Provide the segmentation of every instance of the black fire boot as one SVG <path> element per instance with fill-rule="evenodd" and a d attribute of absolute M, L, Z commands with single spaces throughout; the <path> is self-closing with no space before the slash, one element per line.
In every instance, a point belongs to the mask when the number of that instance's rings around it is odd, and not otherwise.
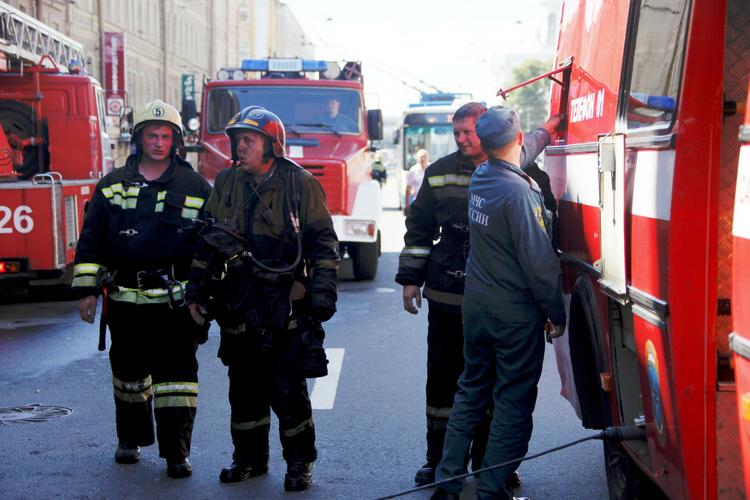
<path fill-rule="evenodd" d="M 509 475 L 505 482 L 506 487 L 511 488 L 517 488 L 521 486 L 521 477 L 519 471 L 515 471 Z"/>
<path fill-rule="evenodd" d="M 226 483 L 238 482 L 267 473 L 268 469 L 268 463 L 258 464 L 246 464 L 234 460 L 230 466 L 222 469 L 220 475 L 220 481 Z"/>
<path fill-rule="evenodd" d="M 446 432 L 444 419 L 439 419 L 428 416 L 428 429 L 426 435 L 427 446 L 426 463 L 416 472 L 414 480 L 415 484 L 421 486 L 435 482 L 435 470 L 442 457 L 442 451 Z"/>
<path fill-rule="evenodd" d="M 423 465 L 415 474 L 414 483 L 421 486 L 435 482 L 435 473 L 436 465 L 432 464 L 428 462 Z"/>
<path fill-rule="evenodd" d="M 175 461 L 167 460 L 167 473 L 168 477 L 175 479 L 184 478 L 188 477 L 192 475 L 192 466 L 187 458 Z"/>
<path fill-rule="evenodd" d="M 134 445 L 127 443 L 120 443 L 117 448 L 115 455 L 115 461 L 120 464 L 134 464 L 139 462 L 140 456 L 140 446 Z"/>
<path fill-rule="evenodd" d="M 287 472 L 285 476 L 284 487 L 286 491 L 299 491 L 306 490 L 311 485 L 313 464 L 304 462 L 293 461 L 288 463 Z"/>

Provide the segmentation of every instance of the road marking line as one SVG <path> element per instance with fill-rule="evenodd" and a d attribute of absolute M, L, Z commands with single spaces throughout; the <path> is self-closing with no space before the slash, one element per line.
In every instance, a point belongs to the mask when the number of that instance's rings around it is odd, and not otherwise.
<path fill-rule="evenodd" d="M 328 376 L 316 379 L 310 398 L 312 409 L 317 410 L 329 410 L 333 408 L 343 361 L 345 348 L 329 348 L 325 349 L 327 357 L 329 361 L 328 368 Z"/>

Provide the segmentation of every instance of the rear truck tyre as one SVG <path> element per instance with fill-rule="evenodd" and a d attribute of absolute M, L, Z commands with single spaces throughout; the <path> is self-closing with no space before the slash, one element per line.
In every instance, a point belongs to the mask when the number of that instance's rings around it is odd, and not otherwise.
<path fill-rule="evenodd" d="M 350 254 L 352 261 L 354 278 L 357 280 L 373 280 L 377 274 L 378 260 L 380 253 L 380 233 L 378 230 L 378 236 L 375 242 L 369 243 L 355 243 L 350 245 Z"/>
<path fill-rule="evenodd" d="M 618 444 L 611 444 L 605 440 L 603 444 L 604 448 L 605 467 L 610 500 L 667 500 L 666 496 L 638 466 L 623 448 Z"/>

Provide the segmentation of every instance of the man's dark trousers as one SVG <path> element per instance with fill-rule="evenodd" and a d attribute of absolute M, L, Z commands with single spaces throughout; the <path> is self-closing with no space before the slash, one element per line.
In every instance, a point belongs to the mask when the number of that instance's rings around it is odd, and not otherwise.
<path fill-rule="evenodd" d="M 185 306 L 174 308 L 165 303 L 141 305 L 110 300 L 108 304 L 107 320 L 111 336 L 110 361 L 112 369 L 116 414 L 116 425 L 119 442 L 146 447 L 154 442 L 152 410 L 156 421 L 160 456 L 170 461 L 179 462 L 189 456 L 198 395 L 196 326 L 190 317 Z"/>
<path fill-rule="evenodd" d="M 234 353 L 228 358 L 229 398 L 231 408 L 231 433 L 235 449 L 233 458 L 241 464 L 263 465 L 268 463 L 270 419 L 271 408 L 279 419 L 279 433 L 283 451 L 283 458 L 288 462 L 314 462 L 318 456 L 315 446 L 315 432 L 306 380 L 291 364 L 288 342 L 292 330 L 279 333 L 274 332 L 272 344 L 268 351 L 258 348 L 256 337 L 258 333 L 254 331 L 239 335 L 236 342 L 232 344 Z"/>
<path fill-rule="evenodd" d="M 462 316 L 458 310 L 454 312 L 429 303 L 428 318 L 428 345 L 426 395 L 427 447 L 427 463 L 434 467 L 440 462 L 449 418 L 457 388 L 457 382 L 464 368 Z M 485 417 L 485 421 L 476 429 L 476 438 L 471 448 L 472 469 L 479 468 L 485 451 L 489 429 L 489 419 Z"/>
<path fill-rule="evenodd" d="M 443 457 L 436 474 L 436 480 L 443 480 L 462 473 L 464 469 L 464 461 L 477 426 L 484 420 L 488 406 L 493 399 L 495 405 L 487 448 L 482 468 L 525 456 L 533 426 L 532 415 L 537 395 L 537 384 L 541 375 L 544 352 L 544 315 L 534 301 L 518 302 L 504 301 L 479 293 L 466 290 L 463 303 L 465 368 L 460 378 L 443 450 Z M 478 499 L 513 498 L 504 485 L 507 479 L 520 463 L 516 461 L 498 469 L 480 474 L 477 489 Z M 458 481 L 440 486 L 446 491 L 459 492 L 462 486 Z"/>

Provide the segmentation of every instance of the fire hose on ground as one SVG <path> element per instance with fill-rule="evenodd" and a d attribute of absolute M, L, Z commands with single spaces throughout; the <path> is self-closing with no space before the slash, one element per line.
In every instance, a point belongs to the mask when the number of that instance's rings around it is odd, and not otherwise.
<path fill-rule="evenodd" d="M 640 427 L 630 426 L 622 426 L 618 427 L 609 427 L 602 431 L 590 436 L 572 441 L 568 443 L 534 454 L 523 457 L 510 460 L 497 464 L 479 469 L 446 479 L 410 489 L 401 491 L 394 494 L 377 498 L 376 500 L 388 500 L 404 496 L 419 491 L 432 488 L 454 481 L 459 480 L 508 465 L 533 459 L 585 442 L 592 440 L 607 440 L 614 442 L 637 440 L 646 440 L 646 430 Z"/>

